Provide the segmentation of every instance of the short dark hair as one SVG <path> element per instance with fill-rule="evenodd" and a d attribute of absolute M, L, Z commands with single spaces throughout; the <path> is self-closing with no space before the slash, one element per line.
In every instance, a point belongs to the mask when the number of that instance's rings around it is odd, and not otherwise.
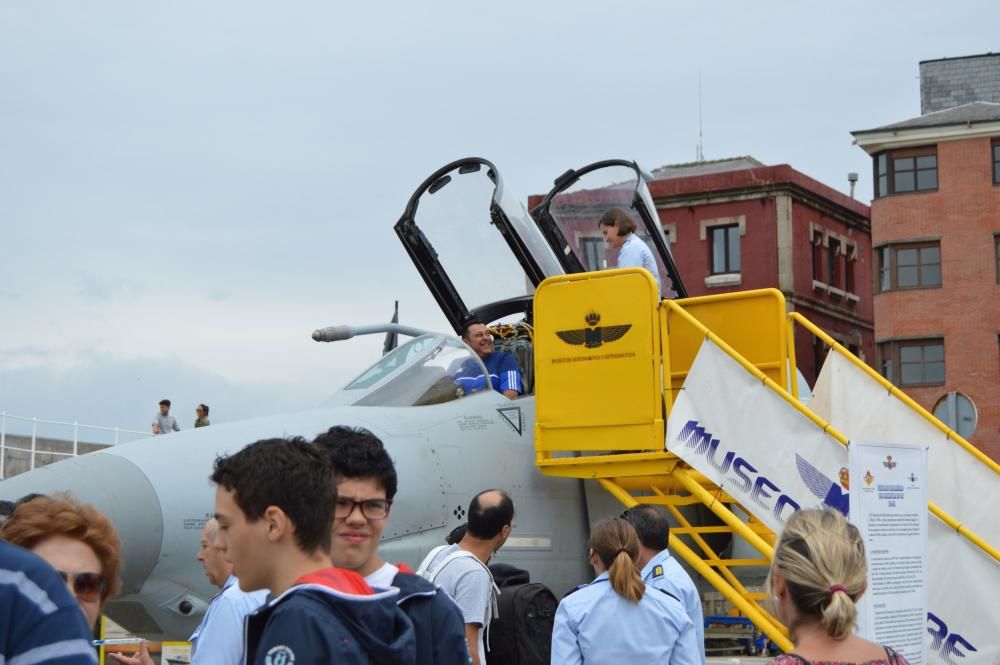
<path fill-rule="evenodd" d="M 619 237 L 623 237 L 636 231 L 636 223 L 630 214 L 623 208 L 616 207 L 608 210 L 599 220 L 599 228 L 602 226 L 613 226 L 617 228 Z"/>
<path fill-rule="evenodd" d="M 209 416 L 209 406 L 203 403 L 202 403 L 197 406 L 202 410 L 203 410 L 205 416 Z"/>
<path fill-rule="evenodd" d="M 367 429 L 342 426 L 330 427 L 326 433 L 318 435 L 314 441 L 330 458 L 337 476 L 349 478 L 373 478 L 385 490 L 387 499 L 392 500 L 397 492 L 397 474 L 392 460 L 380 439 Z"/>
<path fill-rule="evenodd" d="M 229 456 L 220 456 L 215 461 L 211 481 L 233 493 L 235 502 L 244 514 L 248 522 L 257 522 L 271 505 L 281 509 L 294 525 L 294 540 L 302 551 L 310 553 L 320 549 L 328 553 L 331 547 L 331 529 L 336 498 L 336 485 L 333 479 L 333 467 L 329 457 L 318 448 L 300 437 L 286 439 L 280 438 L 260 440 Z"/>
<path fill-rule="evenodd" d="M 474 497 L 470 503 L 468 514 L 468 533 L 474 537 L 483 540 L 492 539 L 500 533 L 503 527 L 512 523 L 514 516 L 514 507 L 510 496 L 502 490 L 490 489 L 481 492 Z M 501 496 L 500 502 L 493 506 L 485 507 L 481 505 L 481 496 L 491 492 L 498 492 Z"/>
<path fill-rule="evenodd" d="M 635 529 L 642 545 L 647 548 L 658 552 L 667 548 L 670 530 L 670 524 L 667 510 L 661 506 L 649 504 L 642 504 L 629 509 L 623 516 Z"/>
<path fill-rule="evenodd" d="M 160 400 L 159 405 L 164 406 L 164 405 L 168 407 L 168 409 L 171 405 L 171 401 L 168 399 L 164 399 Z"/>
<path fill-rule="evenodd" d="M 469 317 L 462 322 L 461 335 L 462 339 L 468 339 L 469 328 L 474 325 L 485 325 L 484 322 L 475 317 Z"/>

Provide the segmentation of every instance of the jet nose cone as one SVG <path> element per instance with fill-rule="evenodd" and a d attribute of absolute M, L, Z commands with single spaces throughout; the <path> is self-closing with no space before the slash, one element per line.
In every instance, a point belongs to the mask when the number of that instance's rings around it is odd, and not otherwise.
<path fill-rule="evenodd" d="M 122 543 L 123 575 L 123 593 L 137 592 L 151 572 L 159 557 L 162 546 L 163 527 L 161 506 L 153 487 L 143 472 L 132 462 L 117 455 L 97 452 L 51 464 L 0 482 L 0 499 L 12 502 L 31 493 L 50 495 L 66 491 L 80 501 L 92 505 L 111 519 Z"/>

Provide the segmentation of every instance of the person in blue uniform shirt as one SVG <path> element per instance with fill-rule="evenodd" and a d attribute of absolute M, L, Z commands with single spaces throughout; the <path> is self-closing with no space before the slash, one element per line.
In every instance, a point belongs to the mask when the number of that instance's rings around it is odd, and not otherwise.
<path fill-rule="evenodd" d="M 516 359 L 509 353 L 494 350 L 494 338 L 484 323 L 475 319 L 469 319 L 463 326 L 462 339 L 479 356 L 489 375 L 491 387 L 512 400 L 523 392 L 521 372 Z M 466 394 L 487 389 L 486 379 L 478 365 L 470 360 L 461 366 L 454 378 L 460 389 Z"/>
<path fill-rule="evenodd" d="M 659 271 L 654 257 L 648 246 L 636 233 L 636 223 L 626 210 L 619 208 L 612 208 L 603 215 L 599 222 L 599 228 L 607 244 L 613 249 L 618 249 L 617 268 L 635 267 L 644 268 L 651 273 L 657 285 L 657 292 L 662 293 Z"/>
<path fill-rule="evenodd" d="M 667 547 L 670 527 L 667 510 L 661 506 L 645 504 L 635 507 L 625 512 L 624 517 L 636 530 L 640 544 L 637 564 L 644 582 L 656 588 L 667 592 L 681 600 L 694 626 L 701 662 L 705 664 L 704 643 L 704 619 L 702 605 L 699 593 L 692 579 L 676 559 L 672 557 Z"/>
<path fill-rule="evenodd" d="M 639 540 L 633 527 L 623 518 L 603 519 L 593 526 L 588 544 L 590 562 L 597 576 L 590 584 L 584 585 L 565 597 L 558 606 L 552 637 L 551 662 L 563 665 L 618 663 L 657 663 L 673 665 L 702 665 L 693 625 L 679 600 L 643 582 L 634 564 L 639 550 Z"/>

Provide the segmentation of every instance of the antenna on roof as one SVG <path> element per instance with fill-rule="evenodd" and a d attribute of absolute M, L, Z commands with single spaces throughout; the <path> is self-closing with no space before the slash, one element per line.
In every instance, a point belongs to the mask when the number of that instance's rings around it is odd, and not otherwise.
<path fill-rule="evenodd" d="M 698 93 L 699 107 L 699 136 L 697 148 L 696 161 L 700 163 L 705 161 L 704 157 L 703 148 L 702 114 L 702 89 L 701 72 L 699 72 L 699 77 L 698 81 L 699 87 Z"/>

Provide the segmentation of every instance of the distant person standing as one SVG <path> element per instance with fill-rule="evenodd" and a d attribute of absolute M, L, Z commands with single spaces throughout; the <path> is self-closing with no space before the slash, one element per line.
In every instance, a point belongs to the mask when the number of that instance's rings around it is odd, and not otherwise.
<path fill-rule="evenodd" d="M 658 267 L 652 253 L 646 243 L 636 235 L 636 223 L 624 208 L 612 208 L 603 215 L 599 222 L 599 228 L 607 244 L 613 249 L 618 249 L 617 268 L 633 267 L 644 268 L 652 275 L 657 285 L 657 292 L 661 294 L 661 285 Z"/>
<path fill-rule="evenodd" d="M 180 431 L 175 418 L 169 415 L 171 404 L 170 399 L 164 399 L 159 402 L 159 412 L 152 424 L 152 431 L 154 435 L 167 434 L 173 431 Z"/>
<path fill-rule="evenodd" d="M 209 412 L 209 406 L 203 403 L 196 406 L 196 419 L 194 423 L 194 428 L 209 426 L 210 422 L 208 418 Z"/>

